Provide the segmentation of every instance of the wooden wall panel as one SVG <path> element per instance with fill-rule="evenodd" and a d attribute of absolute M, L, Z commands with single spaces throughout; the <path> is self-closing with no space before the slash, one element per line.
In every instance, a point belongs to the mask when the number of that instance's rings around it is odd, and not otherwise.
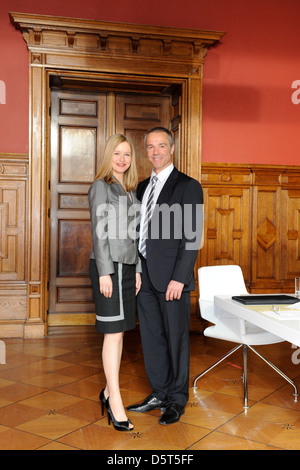
<path fill-rule="evenodd" d="M 280 208 L 280 188 L 262 188 L 255 186 L 253 189 L 253 240 L 252 263 L 252 281 L 251 279 L 252 288 L 259 287 L 263 287 L 270 288 L 271 286 L 280 287 L 275 285 L 280 282 L 280 249 L 280 222 L 279 218 Z"/>
<path fill-rule="evenodd" d="M 202 164 L 202 181 L 205 197 L 205 243 L 200 255 L 199 266 L 222 264 L 240 264 L 250 293 L 279 292 L 294 292 L 294 277 L 300 274 L 300 167 L 290 167 L 266 165 L 256 165 Z"/>
<path fill-rule="evenodd" d="M 283 279 L 287 282 L 300 274 L 300 188 L 298 189 L 282 190 L 282 211 L 280 215 L 282 220 L 282 232 L 285 236 L 285 243 L 283 243 L 281 252 L 282 258 L 282 273 Z"/>
<path fill-rule="evenodd" d="M 24 280 L 24 233 L 25 225 L 24 221 L 25 213 L 25 181 L 11 181 L 3 179 L 0 183 L 0 223 L 1 227 L 0 268 L 0 280 Z"/>
<path fill-rule="evenodd" d="M 244 168 L 227 165 L 208 165 L 206 164 L 202 166 L 202 184 L 204 192 L 204 204 L 205 218 L 204 222 L 205 236 L 205 242 L 200 254 L 200 266 L 227 264 L 237 264 L 241 266 L 246 282 L 250 284 L 250 256 L 251 234 L 251 220 L 250 216 L 251 208 L 251 186 L 252 174 L 248 167 Z"/>
<path fill-rule="evenodd" d="M 27 192 L 28 170 L 28 159 L 27 155 L 12 154 L 0 154 L 0 326 L 1 336 L 17 336 L 22 335 L 23 327 L 27 317 L 26 248 L 26 233 L 27 225 L 26 221 L 27 211 Z"/>

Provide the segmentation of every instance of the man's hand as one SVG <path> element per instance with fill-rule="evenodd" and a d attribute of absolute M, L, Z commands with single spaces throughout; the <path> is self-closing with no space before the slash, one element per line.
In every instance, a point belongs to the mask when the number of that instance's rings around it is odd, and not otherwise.
<path fill-rule="evenodd" d="M 137 295 L 141 287 L 141 277 L 140 273 L 136 273 L 136 295 Z"/>
<path fill-rule="evenodd" d="M 171 280 L 167 288 L 166 295 L 166 299 L 167 301 L 178 300 L 182 297 L 181 296 L 184 285 L 183 283 L 177 281 Z"/>
<path fill-rule="evenodd" d="M 104 295 L 106 298 L 110 298 L 112 296 L 113 286 L 112 282 L 111 277 L 110 275 L 99 276 L 99 283 L 100 293 Z"/>

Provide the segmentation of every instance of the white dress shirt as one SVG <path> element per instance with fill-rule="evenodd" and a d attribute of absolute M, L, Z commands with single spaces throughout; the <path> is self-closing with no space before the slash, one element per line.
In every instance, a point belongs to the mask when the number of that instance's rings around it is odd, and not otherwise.
<path fill-rule="evenodd" d="M 153 207 L 154 208 L 160 193 L 166 181 L 170 175 L 174 168 L 174 166 L 172 162 L 170 165 L 163 170 L 157 174 L 156 174 L 153 169 L 151 175 L 149 182 L 150 183 L 151 179 L 153 176 L 157 176 L 158 180 L 156 184 L 154 192 Z M 144 226 L 145 213 L 146 207 L 147 202 L 151 188 L 152 187 L 149 183 L 144 193 L 141 206 L 141 216 L 140 227 Z M 139 241 L 139 247 L 141 243 L 141 237 Z"/>

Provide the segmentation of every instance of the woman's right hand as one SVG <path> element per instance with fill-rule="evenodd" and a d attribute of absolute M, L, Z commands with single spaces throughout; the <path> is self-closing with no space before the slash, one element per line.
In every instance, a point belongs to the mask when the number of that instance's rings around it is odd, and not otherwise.
<path fill-rule="evenodd" d="M 100 293 L 104 295 L 106 298 L 110 298 L 112 296 L 113 288 L 112 280 L 110 275 L 99 276 L 99 283 Z"/>

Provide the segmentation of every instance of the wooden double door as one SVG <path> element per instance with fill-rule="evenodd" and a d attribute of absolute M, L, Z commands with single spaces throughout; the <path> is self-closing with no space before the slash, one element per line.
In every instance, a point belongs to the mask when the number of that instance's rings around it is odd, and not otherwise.
<path fill-rule="evenodd" d="M 51 90 L 51 133 L 49 197 L 50 257 L 49 263 L 48 326 L 94 324 L 94 310 L 93 294 L 89 277 L 89 257 L 91 246 L 90 221 L 88 203 L 88 190 L 94 179 L 108 137 L 115 133 L 121 133 L 131 138 L 135 146 L 140 181 L 149 176 L 151 169 L 144 148 L 144 136 L 146 131 L 155 126 L 172 127 L 174 112 L 174 97 L 172 93 L 159 95 L 110 91 L 91 92 L 56 89 Z M 176 125 L 179 123 L 177 111 Z"/>

